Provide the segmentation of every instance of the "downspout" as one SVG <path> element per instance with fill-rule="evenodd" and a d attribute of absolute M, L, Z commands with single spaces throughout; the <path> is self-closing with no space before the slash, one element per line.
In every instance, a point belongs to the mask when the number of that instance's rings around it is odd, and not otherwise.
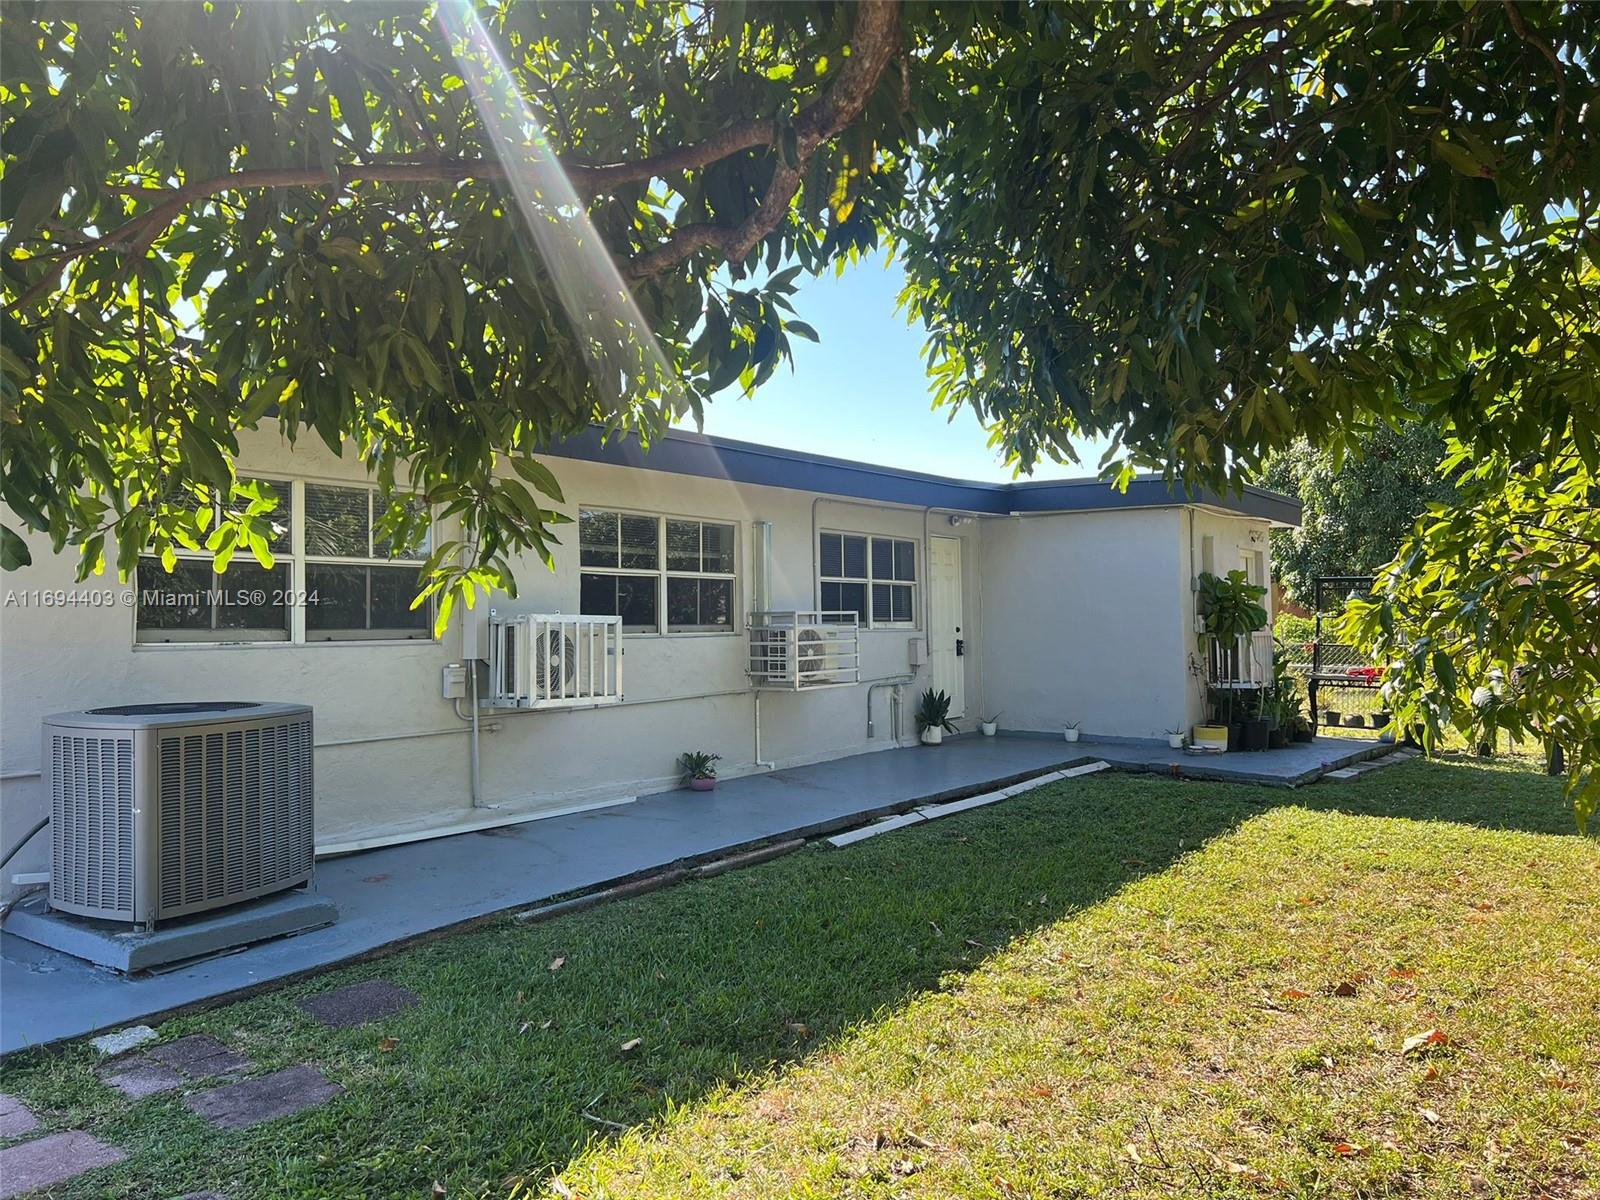
<path fill-rule="evenodd" d="M 468 658 L 469 689 L 471 698 L 470 739 L 469 761 L 470 765 L 470 793 L 472 808 L 482 807 L 480 785 L 480 733 L 477 658 Z"/>
<path fill-rule="evenodd" d="M 824 497 L 819 495 L 814 497 L 811 506 L 811 580 L 813 587 L 813 601 L 814 609 L 820 609 L 820 576 L 818 505 Z"/>
<path fill-rule="evenodd" d="M 758 688 L 752 691 L 754 712 L 754 766 L 758 769 L 775 770 L 775 762 L 764 760 L 762 756 L 761 713 L 761 692 Z"/>

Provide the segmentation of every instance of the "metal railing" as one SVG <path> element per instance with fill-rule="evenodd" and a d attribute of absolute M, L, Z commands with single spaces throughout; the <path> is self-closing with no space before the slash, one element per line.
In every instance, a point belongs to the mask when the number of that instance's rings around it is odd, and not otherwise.
<path fill-rule="evenodd" d="M 1214 637 L 1210 639 L 1208 665 L 1213 686 L 1239 688 L 1259 688 L 1271 683 L 1273 676 L 1273 638 L 1270 629 L 1264 629 L 1230 640 Z"/>
<path fill-rule="evenodd" d="M 502 614 L 492 610 L 489 615 L 489 678 L 487 702 L 491 706 L 535 709 L 573 707 L 618 703 L 622 698 L 622 673 L 621 618 L 617 616 L 577 616 L 565 614 Z"/>
<path fill-rule="evenodd" d="M 860 682 L 859 635 L 859 615 L 852 611 L 771 611 L 750 613 L 748 626 L 749 658 L 747 673 L 756 689 L 796 691 L 852 685 Z"/>

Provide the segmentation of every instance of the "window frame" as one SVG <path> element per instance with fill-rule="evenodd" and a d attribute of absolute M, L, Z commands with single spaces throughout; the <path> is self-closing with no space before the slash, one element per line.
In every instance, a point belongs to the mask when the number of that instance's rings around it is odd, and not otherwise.
<path fill-rule="evenodd" d="M 583 613 L 582 582 L 584 575 L 602 575 L 653 579 L 656 621 L 651 625 L 622 625 L 623 636 L 724 636 L 740 634 L 742 627 L 740 612 L 740 547 L 741 525 L 737 520 L 677 513 L 653 512 L 601 503 L 578 503 L 579 525 L 577 575 L 579 598 L 578 610 L 581 615 L 601 615 Z M 583 563 L 581 524 L 585 513 L 606 513 L 618 518 L 619 565 L 621 561 L 621 520 L 628 517 L 652 520 L 655 524 L 656 567 L 650 568 L 593 565 Z M 668 614 L 669 587 L 672 579 L 725 581 L 731 586 L 728 624 L 671 624 Z M 667 522 L 695 523 L 700 527 L 700 556 L 702 569 L 697 571 L 671 569 L 668 564 Z M 732 562 L 728 572 L 704 571 L 704 531 L 706 526 L 720 526 L 730 530 Z"/>
<path fill-rule="evenodd" d="M 240 477 L 269 484 L 282 495 L 285 487 L 290 508 L 289 548 L 274 551 L 275 567 L 283 569 L 287 622 L 284 633 L 254 629 L 227 630 L 214 626 L 210 629 L 142 630 L 139 623 L 141 583 L 139 568 L 135 568 L 130 618 L 133 649 L 143 651 L 182 648 L 249 648 L 321 645 L 413 645 L 439 643 L 433 629 L 434 602 L 431 597 L 426 605 L 427 623 L 412 636 L 402 629 L 308 631 L 306 598 L 311 565 L 354 565 L 374 567 L 421 567 L 427 556 L 426 549 L 415 558 L 384 558 L 374 554 L 374 507 L 377 485 L 369 482 L 311 476 L 279 477 L 271 470 L 245 473 Z M 306 553 L 306 485 L 366 492 L 367 496 L 367 536 L 369 557 L 314 555 Z M 173 552 L 180 561 L 211 563 L 215 554 L 205 549 L 195 551 L 174 545 Z M 258 565 L 247 547 L 235 553 L 232 565 Z M 433 546 L 438 535 L 437 522 L 430 507 L 428 546 Z M 212 571 L 213 587 L 227 588 L 229 576 Z M 148 553 L 140 555 L 141 561 L 154 557 Z M 367 604 L 371 604 L 369 573 Z"/>
<path fill-rule="evenodd" d="M 865 531 L 823 528 L 818 530 L 817 547 L 817 580 L 816 601 L 820 609 L 822 588 L 826 584 L 858 584 L 864 586 L 864 610 L 861 628 L 891 630 L 917 630 L 921 628 L 922 605 L 921 596 L 923 556 L 918 539 L 889 533 L 870 533 Z M 866 542 L 864 560 L 865 575 L 859 576 L 823 574 L 823 539 L 829 536 L 844 538 L 859 537 Z M 906 621 L 876 621 L 873 614 L 873 590 L 875 585 L 890 585 L 908 588 L 911 600 L 911 618 Z M 912 547 L 912 578 L 908 580 L 893 577 L 895 543 L 906 543 Z M 891 577 L 880 578 L 875 575 L 873 559 L 874 542 L 890 543 Z M 844 545 L 841 540 L 840 569 L 844 571 L 846 564 Z"/>
<path fill-rule="evenodd" d="M 311 566 L 349 566 L 366 568 L 420 568 L 430 554 L 436 532 L 430 510 L 428 541 L 416 557 L 396 558 L 379 556 L 376 551 L 375 509 L 376 485 L 326 481 L 318 479 L 298 479 L 294 481 L 299 502 L 295 510 L 297 560 L 304 581 L 300 588 L 308 597 L 312 589 Z M 304 536 L 307 513 L 305 494 L 308 487 L 366 492 L 367 510 L 366 529 L 368 556 L 312 554 Z M 308 620 L 308 605 L 298 605 L 300 643 L 319 644 L 330 642 L 423 642 L 436 640 L 432 631 L 433 600 L 431 596 L 423 606 L 424 624 L 415 634 L 401 627 L 324 630 L 313 631 Z M 366 613 L 370 623 L 372 606 L 372 576 L 369 569 L 367 575 Z"/>

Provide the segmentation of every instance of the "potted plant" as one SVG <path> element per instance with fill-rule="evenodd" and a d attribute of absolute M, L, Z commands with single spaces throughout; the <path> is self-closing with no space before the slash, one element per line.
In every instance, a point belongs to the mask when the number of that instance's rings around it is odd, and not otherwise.
<path fill-rule="evenodd" d="M 1066 721 L 1063 726 L 1064 740 L 1070 743 L 1074 743 L 1078 741 L 1080 736 L 1079 721 Z"/>
<path fill-rule="evenodd" d="M 1325 728 L 1336 728 L 1340 726 L 1342 722 L 1342 715 L 1340 711 L 1336 709 L 1328 708 L 1323 711 L 1323 718 L 1322 723 Z"/>
<path fill-rule="evenodd" d="M 983 737 L 992 737 L 996 736 L 998 727 L 998 721 L 1001 714 L 997 713 L 995 715 L 983 717 L 980 721 L 980 731 Z"/>
<path fill-rule="evenodd" d="M 1273 701 L 1275 709 L 1268 732 L 1268 749 L 1281 749 L 1287 746 L 1289 738 L 1289 730 L 1285 723 L 1279 702 Z"/>
<path fill-rule="evenodd" d="M 721 759 L 719 754 L 697 750 L 684 752 L 679 756 L 678 763 L 684 781 L 689 788 L 698 791 L 715 790 L 717 779 L 716 763 Z"/>
<path fill-rule="evenodd" d="M 1265 751 L 1268 747 L 1272 721 L 1269 715 L 1269 703 L 1266 689 L 1256 689 L 1250 716 L 1244 721 L 1243 736 L 1243 748 L 1248 751 L 1255 752 Z"/>
<path fill-rule="evenodd" d="M 1199 575 L 1197 606 L 1202 626 L 1201 649 L 1210 644 L 1210 660 L 1214 665 L 1214 676 L 1224 695 L 1219 708 L 1225 712 L 1229 730 L 1229 750 L 1241 748 L 1246 743 L 1245 722 L 1248 706 L 1236 704 L 1235 671 L 1223 669 L 1239 642 L 1268 624 L 1268 612 L 1261 602 L 1266 594 L 1266 588 L 1250 583 L 1244 571 L 1234 570 L 1221 577 L 1206 571 Z"/>
<path fill-rule="evenodd" d="M 1176 750 L 1180 750 L 1184 748 L 1186 741 L 1185 733 L 1182 728 L 1170 728 L 1165 731 L 1169 748 Z"/>
<path fill-rule="evenodd" d="M 921 742 L 926 745 L 939 745 L 945 732 L 956 733 L 957 729 L 949 719 L 951 700 L 948 694 L 941 690 L 926 689 L 921 696 L 915 716 Z"/>
<path fill-rule="evenodd" d="M 1189 673 L 1196 686 L 1202 706 L 1209 711 L 1203 723 L 1194 726 L 1191 735 L 1190 744 L 1197 749 L 1209 751 L 1226 751 L 1229 732 L 1225 723 L 1220 721 L 1216 713 L 1215 694 L 1206 688 L 1206 668 L 1197 655 L 1192 652 L 1189 657 Z"/>

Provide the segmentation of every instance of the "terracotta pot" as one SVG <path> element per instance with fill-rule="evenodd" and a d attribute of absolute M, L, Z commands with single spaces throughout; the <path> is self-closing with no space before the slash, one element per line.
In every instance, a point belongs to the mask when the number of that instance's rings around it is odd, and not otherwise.
<path fill-rule="evenodd" d="M 715 790 L 717 783 L 716 778 L 702 778 L 696 777 L 689 780 L 689 789 L 701 792 L 705 792 Z"/>

